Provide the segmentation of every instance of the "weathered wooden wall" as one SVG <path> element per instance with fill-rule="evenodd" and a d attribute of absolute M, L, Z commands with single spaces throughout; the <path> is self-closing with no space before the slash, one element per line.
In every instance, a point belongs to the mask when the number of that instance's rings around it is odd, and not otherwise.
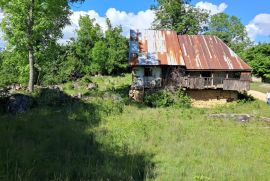
<path fill-rule="evenodd" d="M 250 90 L 250 81 L 238 80 L 229 79 L 225 79 L 223 82 L 223 90 L 235 90 L 241 92 Z"/>

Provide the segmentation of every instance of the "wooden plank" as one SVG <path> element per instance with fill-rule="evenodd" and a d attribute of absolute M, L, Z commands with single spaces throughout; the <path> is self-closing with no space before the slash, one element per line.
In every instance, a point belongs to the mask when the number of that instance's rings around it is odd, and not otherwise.
<path fill-rule="evenodd" d="M 250 81 L 236 80 L 229 79 L 225 79 L 224 81 L 223 88 L 225 90 L 235 90 L 241 92 L 250 90 Z"/>

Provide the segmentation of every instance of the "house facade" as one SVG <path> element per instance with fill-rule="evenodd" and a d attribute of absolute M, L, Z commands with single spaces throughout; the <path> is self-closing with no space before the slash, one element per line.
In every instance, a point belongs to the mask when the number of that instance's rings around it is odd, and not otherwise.
<path fill-rule="evenodd" d="M 130 31 L 130 54 L 129 65 L 132 69 L 133 81 L 131 90 L 159 89 L 168 86 L 174 86 L 183 88 L 189 90 L 217 90 L 241 92 L 248 91 L 250 87 L 251 75 L 251 68 L 221 40 L 215 36 L 195 35 L 179 35 L 174 31 L 144 30 Z"/>

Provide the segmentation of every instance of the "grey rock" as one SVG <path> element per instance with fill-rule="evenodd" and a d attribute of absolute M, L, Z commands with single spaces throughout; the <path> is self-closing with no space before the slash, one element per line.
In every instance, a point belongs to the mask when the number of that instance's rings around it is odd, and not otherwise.
<path fill-rule="evenodd" d="M 73 85 L 74 89 L 76 90 L 80 89 L 80 84 L 78 82 L 74 82 Z"/>
<path fill-rule="evenodd" d="M 23 113 L 29 110 L 33 104 L 33 99 L 31 97 L 21 94 L 15 94 L 9 97 L 6 105 L 6 109 L 8 113 L 14 114 Z"/>
<path fill-rule="evenodd" d="M 88 91 L 89 90 L 92 90 L 97 88 L 97 85 L 94 83 L 89 83 L 87 86 Z"/>

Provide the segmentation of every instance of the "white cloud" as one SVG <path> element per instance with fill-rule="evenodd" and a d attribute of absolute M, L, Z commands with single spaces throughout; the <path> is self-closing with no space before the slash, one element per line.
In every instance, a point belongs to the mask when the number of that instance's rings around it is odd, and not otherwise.
<path fill-rule="evenodd" d="M 110 8 L 106 13 L 106 15 L 111 21 L 113 25 L 121 25 L 123 28 L 123 32 L 126 37 L 129 33 L 129 30 L 132 29 L 147 29 L 151 28 L 151 25 L 155 18 L 155 15 L 153 11 L 151 10 L 141 11 L 136 14 L 132 13 L 128 13 L 123 11 L 119 11 L 113 8 Z"/>
<path fill-rule="evenodd" d="M 270 36 L 270 14 L 259 14 L 254 17 L 254 18 L 246 27 L 249 36 L 253 41 L 256 40 L 257 35 L 258 36 Z"/>
<path fill-rule="evenodd" d="M 212 15 L 224 12 L 225 10 L 228 6 L 227 4 L 223 3 L 222 3 L 218 5 L 213 4 L 205 1 L 205 2 L 203 1 L 198 2 L 195 6 L 197 8 L 199 8 L 207 11 L 211 14 L 209 15 Z"/>
<path fill-rule="evenodd" d="M 151 27 L 151 25 L 155 18 L 154 12 L 150 10 L 142 11 L 138 12 L 137 14 L 133 13 L 128 13 L 124 11 L 119 11 L 114 8 L 111 8 L 107 10 L 105 17 L 101 16 L 96 12 L 94 10 L 86 11 L 74 11 L 70 18 L 71 20 L 71 25 L 67 26 L 63 31 L 64 37 L 58 42 L 64 43 L 70 39 L 76 37 L 76 31 L 79 27 L 79 20 L 80 16 L 83 16 L 88 15 L 92 18 L 95 18 L 97 23 L 101 26 L 104 31 L 106 30 L 106 17 L 108 17 L 111 21 L 112 25 L 115 26 L 121 25 L 123 28 L 123 35 L 128 36 L 129 34 L 129 30 L 132 29 L 147 29 Z"/>
<path fill-rule="evenodd" d="M 130 13 L 123 11 L 119 11 L 114 8 L 109 8 L 111 9 L 108 9 L 105 16 L 100 16 L 97 12 L 93 10 L 85 11 L 74 11 L 72 15 L 70 16 L 71 24 L 71 25 L 66 26 L 63 30 L 63 34 L 64 34 L 63 38 L 59 40 L 60 43 L 64 43 L 66 42 L 71 38 L 77 37 L 76 36 L 76 31 L 79 27 L 79 20 L 80 16 L 83 16 L 88 15 L 92 18 L 95 18 L 97 23 L 101 26 L 104 31 L 106 30 L 106 17 L 108 17 L 111 21 L 113 26 L 116 26 L 121 25 L 123 28 L 123 35 L 128 36 L 129 36 L 129 30 L 132 29 L 147 29 L 151 27 L 151 25 L 155 18 L 155 13 L 151 10 L 141 11 L 137 13 Z M 4 15 L 2 11 L 0 9 L 0 21 L 3 19 Z M 4 46 L 4 43 L 1 39 L 1 31 L 0 33 L 0 46 Z"/>
<path fill-rule="evenodd" d="M 79 20 L 81 16 L 84 16 L 89 15 L 93 20 L 93 18 L 96 19 L 96 23 L 98 23 L 104 30 L 106 27 L 105 19 L 104 17 L 100 17 L 98 13 L 97 13 L 93 10 L 89 10 L 91 11 L 76 11 L 70 16 L 71 24 L 67 26 L 63 29 L 63 35 L 64 35 L 62 39 L 58 41 L 61 43 L 64 43 L 68 41 L 71 38 L 75 38 L 76 36 L 76 29 L 80 28 L 79 27 Z"/>

